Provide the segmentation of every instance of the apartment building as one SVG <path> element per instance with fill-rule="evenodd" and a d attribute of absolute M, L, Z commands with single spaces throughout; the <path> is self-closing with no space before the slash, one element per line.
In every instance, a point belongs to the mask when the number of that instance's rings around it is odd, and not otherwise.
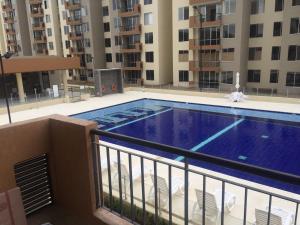
<path fill-rule="evenodd" d="M 58 4 L 60 20 L 61 34 L 63 55 L 66 57 L 78 56 L 81 60 L 81 68 L 78 70 L 70 71 L 70 76 L 75 80 L 85 81 L 89 80 L 93 81 L 93 69 L 98 69 L 105 68 L 104 39 L 102 21 L 102 10 L 101 1 L 87 0 L 59 0 Z"/>
<path fill-rule="evenodd" d="M 29 35 L 29 31 L 27 19 L 27 15 L 25 10 L 25 0 L 2 0 L 1 3 L 0 15 L 3 17 L 1 18 L 2 24 L 2 33 L 1 37 L 2 41 L 3 51 L 8 51 L 20 56 L 25 55 L 31 55 L 31 48 Z"/>
<path fill-rule="evenodd" d="M 127 83 L 137 83 L 143 80 L 144 84 L 155 85 L 166 84 L 172 82 L 172 17 L 172 11 L 170 10 L 172 6 L 172 0 L 166 0 L 162 1 L 154 0 L 102 0 L 104 34 L 105 42 L 105 50 L 106 64 L 107 68 L 122 67 L 124 74 L 124 81 Z"/>
<path fill-rule="evenodd" d="M 300 50 L 299 46 L 300 42 L 299 24 L 300 10 L 300 1 L 296 0 L 286 1 L 280 0 L 173 0 L 173 80 L 175 86 L 196 86 L 200 88 L 212 88 L 224 90 L 235 90 L 235 73 L 241 73 L 240 81 L 241 87 L 250 90 L 257 90 L 274 93 L 299 93 L 300 66 L 298 54 Z"/>

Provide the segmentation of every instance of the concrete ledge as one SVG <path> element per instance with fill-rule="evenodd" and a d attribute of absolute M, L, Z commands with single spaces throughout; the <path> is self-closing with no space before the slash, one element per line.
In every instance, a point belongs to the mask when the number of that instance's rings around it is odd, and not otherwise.
<path fill-rule="evenodd" d="M 131 225 L 133 224 L 129 222 L 112 213 L 107 210 L 103 209 L 98 209 L 94 214 L 95 217 L 103 222 L 108 225 Z"/>

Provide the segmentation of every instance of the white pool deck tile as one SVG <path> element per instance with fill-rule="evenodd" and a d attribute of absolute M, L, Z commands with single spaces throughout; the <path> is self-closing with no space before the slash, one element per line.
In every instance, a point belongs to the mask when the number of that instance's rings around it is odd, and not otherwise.
<path fill-rule="evenodd" d="M 74 103 L 67 103 L 49 106 L 49 107 L 36 108 L 24 111 L 12 113 L 12 120 L 15 122 L 56 114 L 66 115 L 66 116 L 127 102 L 144 98 L 149 98 L 194 103 L 254 109 L 293 113 L 300 114 L 300 99 L 299 104 L 289 103 L 281 103 L 257 101 L 248 100 L 244 102 L 234 103 L 225 98 L 216 98 L 200 96 L 196 96 L 168 94 L 138 91 L 129 91 L 122 94 L 117 94 L 108 96 L 91 98 L 90 100 Z M 225 216 L 225 224 L 235 225 L 236 224 L 242 224 L 241 220 L 243 213 L 244 193 L 243 189 L 228 185 L 225 189 L 234 193 L 237 197 L 237 204 L 230 214 Z M 197 167 L 191 166 L 194 170 L 212 175 L 257 188 L 300 200 L 300 196 L 280 190 L 261 185 L 214 172 Z M 255 221 L 255 216 L 254 214 L 255 208 L 264 209 L 268 204 L 268 198 L 258 193 L 249 191 L 249 195 L 247 224 L 253 224 Z M 192 181 L 189 188 L 189 200 L 190 214 L 196 200 L 194 188 L 201 189 L 202 185 L 201 176 L 190 173 L 190 180 Z M 183 214 L 183 195 L 174 196 L 173 202 L 174 206 L 173 212 L 174 214 L 174 222 L 181 224 L 184 222 L 180 218 Z M 295 211 L 295 204 L 294 204 L 274 198 L 273 201 L 274 204 L 291 212 Z M 219 181 L 208 180 L 208 191 L 213 192 L 222 186 Z M 163 160 L 167 162 L 182 166 L 182 163 L 167 159 L 159 158 L 146 153 L 136 152 L 141 155 L 146 155 L 153 158 Z M 158 168 L 160 175 L 167 178 L 167 169 L 160 165 Z M 152 184 L 151 180 L 148 176 L 145 181 L 146 183 L 146 198 Z M 0 125 L 7 124 L 8 121 L 6 113 L 0 116 Z M 183 180 L 183 172 L 174 170 L 173 175 L 180 176 Z M 162 216 L 167 218 L 168 209 L 162 210 Z M 133 159 L 133 166 L 139 166 L 139 161 Z M 135 192 L 135 197 L 140 198 L 140 190 Z M 140 183 L 136 183 L 133 187 L 141 187 Z M 147 205 L 147 209 L 151 211 L 154 209 Z M 300 218 L 295 224 L 300 225 Z M 125 164 L 129 161 L 125 158 Z M 117 196 L 117 191 L 113 193 Z M 108 183 L 104 181 L 104 185 Z M 136 203 L 139 205 L 138 200 Z"/>

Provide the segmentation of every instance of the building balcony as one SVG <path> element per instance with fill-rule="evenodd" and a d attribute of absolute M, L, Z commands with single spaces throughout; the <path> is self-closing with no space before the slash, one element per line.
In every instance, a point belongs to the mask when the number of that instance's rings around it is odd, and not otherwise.
<path fill-rule="evenodd" d="M 77 55 L 79 55 L 84 54 L 85 50 L 84 52 L 84 48 L 79 48 L 71 47 L 70 49 L 69 47 L 70 53 L 70 54 Z"/>
<path fill-rule="evenodd" d="M 136 35 L 141 34 L 142 28 L 143 27 L 139 24 L 140 25 L 130 26 L 124 27 L 126 26 L 120 27 L 120 36 L 125 36 Z"/>
<path fill-rule="evenodd" d="M 14 23 L 14 17 L 10 17 L 12 16 L 8 17 L 4 17 L 4 23 L 6 23 L 10 24 Z"/>
<path fill-rule="evenodd" d="M 202 21 L 201 23 L 199 16 L 191 16 L 189 19 L 189 27 L 192 28 L 197 28 L 214 27 L 221 26 L 222 24 L 222 22 L 221 17 L 218 17 L 214 20 L 210 20 Z"/>
<path fill-rule="evenodd" d="M 221 0 L 189 0 L 189 4 L 192 5 L 198 5 L 213 4 L 220 3 L 223 1 Z"/>
<path fill-rule="evenodd" d="M 36 31 L 41 30 L 45 30 L 45 23 L 36 23 L 38 24 L 33 24 L 32 27 L 33 30 Z"/>
<path fill-rule="evenodd" d="M 83 39 L 83 34 L 81 33 L 69 33 L 68 35 L 68 39 L 74 41 Z"/>
<path fill-rule="evenodd" d="M 14 10 L 13 9 L 12 4 L 7 2 L 8 3 L 4 3 L 2 6 L 2 11 L 7 12 Z"/>
<path fill-rule="evenodd" d="M 68 17 L 66 22 L 67 24 L 67 25 L 71 26 L 80 25 L 82 22 L 81 18 L 76 18 Z"/>
<path fill-rule="evenodd" d="M 34 43 L 38 44 L 43 43 L 47 43 L 47 37 L 43 35 L 41 36 L 34 37 Z"/>
<path fill-rule="evenodd" d="M 141 71 L 143 68 L 143 63 L 140 61 L 136 61 L 138 62 L 128 62 L 124 63 L 123 70 L 126 71 Z"/>
<path fill-rule="evenodd" d="M 122 10 L 122 9 L 120 10 L 119 15 L 121 17 L 128 17 L 137 16 L 141 14 L 141 5 L 139 4 L 135 4 L 133 8 L 131 9 L 126 9 Z"/>
<path fill-rule="evenodd" d="M 44 48 L 42 49 L 37 49 L 36 52 L 37 55 L 48 55 L 49 53 L 48 49 Z"/>
<path fill-rule="evenodd" d="M 69 1 L 65 1 L 64 5 L 66 10 L 71 10 L 69 11 L 75 10 L 79 10 L 81 8 L 81 4 L 79 3 L 77 3 Z"/>
<path fill-rule="evenodd" d="M 10 46 L 17 46 L 17 41 L 15 40 L 7 40 L 7 45 Z"/>
<path fill-rule="evenodd" d="M 16 34 L 15 29 L 11 28 L 6 28 L 8 29 L 5 29 L 7 35 L 15 35 Z"/>
<path fill-rule="evenodd" d="M 191 39 L 189 41 L 189 49 L 192 50 L 219 50 L 221 49 L 221 45 L 219 44 L 200 44 L 200 41 L 199 40 Z"/>
<path fill-rule="evenodd" d="M 29 0 L 29 4 L 34 5 L 38 4 L 42 4 L 42 0 Z"/>
<path fill-rule="evenodd" d="M 35 18 L 40 17 L 44 17 L 44 10 L 41 8 L 37 8 L 39 9 L 33 10 L 31 12 L 31 17 Z"/>
<path fill-rule="evenodd" d="M 136 44 L 127 45 L 123 45 L 121 49 L 121 53 L 137 53 L 142 51 L 142 44 L 140 43 L 134 43 Z"/>
<path fill-rule="evenodd" d="M 196 61 L 190 61 L 189 64 L 189 70 L 193 72 L 207 71 L 211 71 L 220 72 L 221 70 L 220 65 L 220 61 L 206 61 L 200 62 L 200 60 Z"/>

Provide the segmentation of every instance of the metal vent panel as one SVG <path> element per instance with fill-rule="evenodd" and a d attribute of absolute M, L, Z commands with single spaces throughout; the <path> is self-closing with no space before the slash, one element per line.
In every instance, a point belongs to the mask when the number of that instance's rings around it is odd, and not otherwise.
<path fill-rule="evenodd" d="M 23 202 L 24 207 L 26 215 L 34 212 L 52 203 L 53 199 L 52 196 L 50 178 L 48 170 L 48 158 L 47 154 L 43 154 L 43 155 L 35 157 L 31 159 L 17 163 L 14 167 L 15 177 L 17 185 L 21 191 Z"/>

